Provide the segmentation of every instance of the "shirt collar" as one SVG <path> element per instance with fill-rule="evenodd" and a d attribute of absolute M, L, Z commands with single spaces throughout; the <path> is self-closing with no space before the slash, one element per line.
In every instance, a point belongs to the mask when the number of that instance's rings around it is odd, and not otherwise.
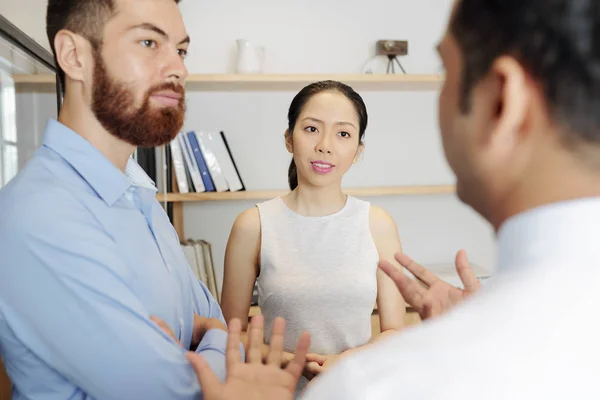
<path fill-rule="evenodd" d="M 131 157 L 128 161 L 126 165 L 125 174 L 130 181 L 133 186 L 135 186 L 151 190 L 156 192 L 157 191 L 155 183 L 147 174 L 141 166 Z"/>
<path fill-rule="evenodd" d="M 596 264 L 600 258 L 600 248 L 597 244 L 600 233 L 600 197 L 590 197 L 553 203 L 535 208 L 513 216 L 502 225 L 498 233 L 498 268 L 499 272 L 521 267 L 552 265 L 567 267 L 571 269 L 587 266 L 591 267 L 590 263 Z"/>
<path fill-rule="evenodd" d="M 106 203 L 110 206 L 122 196 L 130 186 L 138 186 L 150 189 L 156 190 L 153 182 L 133 158 L 128 159 L 125 174 L 113 164 L 97 149 L 88 141 L 77 133 L 56 120 L 50 119 L 44 132 L 43 145 L 53 150 L 72 166 Z"/>

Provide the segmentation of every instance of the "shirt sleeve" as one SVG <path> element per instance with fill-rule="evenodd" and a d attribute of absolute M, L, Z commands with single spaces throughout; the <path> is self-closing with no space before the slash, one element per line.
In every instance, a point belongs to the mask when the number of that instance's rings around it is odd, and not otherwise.
<path fill-rule="evenodd" d="M 0 252 L 3 264 L 0 282 L 0 301 L 3 305 L 3 315 L 17 338 L 45 363 L 92 398 L 105 399 L 197 399 L 201 391 L 196 375 L 185 357 L 185 352 L 150 320 L 147 310 L 128 286 L 133 274 L 122 261 L 116 244 L 89 212 L 75 201 L 68 205 L 46 195 L 44 199 L 44 206 L 22 212 L 16 217 L 3 218 L 0 224 Z M 220 376 L 224 377 L 226 332 L 208 331 L 197 351 L 204 356 Z"/>
<path fill-rule="evenodd" d="M 218 329 L 214 329 L 206 332 L 203 338 L 197 347 L 196 352 L 202 355 L 207 361 L 217 376 L 224 382 L 226 375 L 225 353 L 227 338 L 227 332 Z M 188 267 L 188 273 L 194 295 L 194 312 L 199 315 L 220 320 L 223 324 L 227 325 L 221 309 L 218 303 L 209 290 L 193 273 Z M 240 353 L 243 361 L 245 362 L 245 350 L 243 345 L 240 341 Z M 205 308 L 208 303 L 208 310 Z M 206 301 L 199 301 L 201 299 Z"/>

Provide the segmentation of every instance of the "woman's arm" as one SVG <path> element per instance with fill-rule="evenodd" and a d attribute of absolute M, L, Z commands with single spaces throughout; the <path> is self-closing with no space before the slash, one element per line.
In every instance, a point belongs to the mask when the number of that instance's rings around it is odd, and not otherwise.
<path fill-rule="evenodd" d="M 377 268 L 377 284 L 378 290 L 377 299 L 377 303 L 380 322 L 380 330 L 382 334 L 376 337 L 381 337 L 388 333 L 392 333 L 403 328 L 406 306 L 405 302 L 394 281 L 390 278 L 381 270 Z M 402 266 L 397 263 L 394 257 L 395 254 L 402 251 L 401 243 L 396 223 L 390 214 L 380 207 L 371 206 L 370 221 L 371 232 L 374 240 L 381 260 L 387 260 L 402 270 Z"/>
<path fill-rule="evenodd" d="M 254 207 L 245 211 L 238 216 L 234 223 L 227 243 L 224 261 L 224 273 L 221 306 L 224 317 L 227 322 L 234 318 L 239 318 L 242 322 L 242 341 L 246 350 L 248 346 L 248 318 L 254 285 L 259 272 L 261 240 L 261 228 L 258 208 Z M 294 358 L 292 354 L 284 354 L 283 359 L 285 363 Z M 265 360 L 268 354 L 268 346 L 264 344 L 262 353 Z"/>

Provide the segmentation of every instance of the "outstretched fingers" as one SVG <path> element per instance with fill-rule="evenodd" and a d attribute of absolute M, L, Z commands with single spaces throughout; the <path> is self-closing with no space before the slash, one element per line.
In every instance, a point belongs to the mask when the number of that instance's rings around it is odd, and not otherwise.
<path fill-rule="evenodd" d="M 280 367 L 282 363 L 283 357 L 284 340 L 285 328 L 285 321 L 282 317 L 278 317 L 273 320 L 272 332 L 270 342 L 270 350 L 267 359 L 267 363 L 275 366 Z"/>
<path fill-rule="evenodd" d="M 465 290 L 471 292 L 476 292 L 480 287 L 480 283 L 476 275 L 472 269 L 468 260 L 465 250 L 460 250 L 456 256 L 455 263 L 457 271 Z"/>
<path fill-rule="evenodd" d="M 304 332 L 298 340 L 293 360 L 287 365 L 286 369 L 293 377 L 296 383 L 304 369 L 306 361 L 306 357 L 310 346 L 310 335 L 308 332 Z"/>
<path fill-rule="evenodd" d="M 405 301 L 419 313 L 422 309 L 427 297 L 427 289 L 423 288 L 420 284 L 407 276 L 398 268 L 388 261 L 382 260 L 379 264 L 379 268 L 385 272 L 395 283 L 402 295 Z"/>

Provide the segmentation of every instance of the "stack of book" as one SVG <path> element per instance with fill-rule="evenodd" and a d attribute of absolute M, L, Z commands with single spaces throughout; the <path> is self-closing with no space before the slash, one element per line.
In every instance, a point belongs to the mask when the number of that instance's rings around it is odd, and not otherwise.
<path fill-rule="evenodd" d="M 172 161 L 177 185 L 180 193 L 239 191 L 246 190 L 223 132 L 191 132 L 181 133 L 170 144 L 170 157 Z"/>
<path fill-rule="evenodd" d="M 204 283 L 214 298 L 220 303 L 220 293 L 217 286 L 213 261 L 211 244 L 204 240 L 195 240 L 189 239 L 182 242 L 181 245 L 185 255 L 188 260 L 190 267 L 197 278 Z"/>

